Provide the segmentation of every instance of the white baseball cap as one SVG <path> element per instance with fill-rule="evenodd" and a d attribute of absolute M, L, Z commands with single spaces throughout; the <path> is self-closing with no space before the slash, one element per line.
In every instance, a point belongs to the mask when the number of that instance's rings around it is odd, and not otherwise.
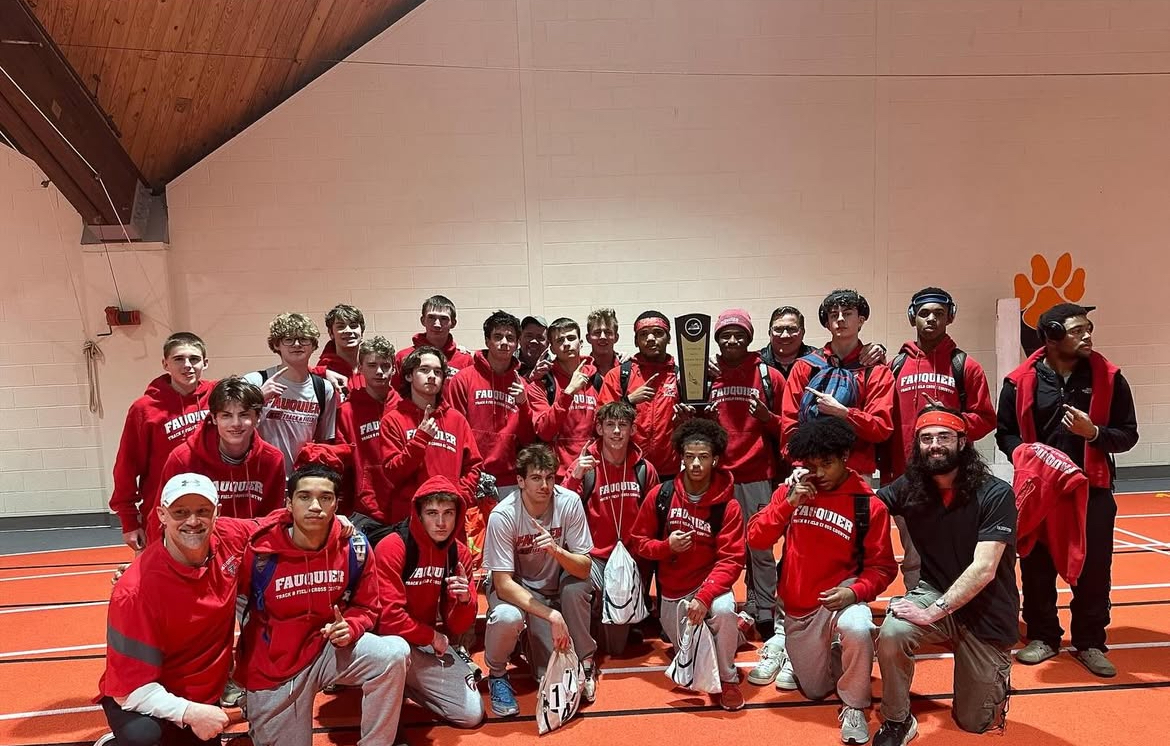
<path fill-rule="evenodd" d="M 213 482 L 205 475 L 194 473 L 181 473 L 170 478 L 163 487 L 161 498 L 161 505 L 166 508 L 185 495 L 198 495 L 208 500 L 213 506 L 217 506 L 219 501 L 218 492 Z"/>

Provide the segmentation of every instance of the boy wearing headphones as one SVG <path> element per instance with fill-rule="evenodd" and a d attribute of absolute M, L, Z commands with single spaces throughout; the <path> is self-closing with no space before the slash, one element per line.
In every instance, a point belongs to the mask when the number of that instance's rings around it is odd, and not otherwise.
<path fill-rule="evenodd" d="M 831 416 L 845 419 L 854 429 L 857 439 L 847 465 L 862 476 L 871 475 L 876 469 L 875 446 L 888 440 L 893 433 L 894 385 L 890 369 L 883 365 L 864 365 L 861 360 L 862 344 L 858 335 L 871 312 L 867 300 L 854 290 L 838 289 L 829 294 L 821 303 L 818 314 L 820 322 L 831 334 L 830 340 L 820 352 L 803 357 L 794 364 L 785 386 L 782 401 L 782 448 L 786 451 L 788 442 L 802 422 L 815 417 Z"/>
<path fill-rule="evenodd" d="M 880 458 L 881 484 L 890 484 L 905 471 L 906 463 L 915 444 L 914 425 L 919 412 L 927 406 L 936 403 L 960 413 L 965 421 L 967 437 L 974 443 L 995 429 L 996 415 L 991 399 L 985 373 L 981 365 L 957 346 L 947 331 L 957 312 L 956 302 L 948 292 L 938 287 L 927 287 L 914 294 L 907 309 L 908 322 L 916 331 L 916 340 L 905 342 L 890 364 L 894 382 L 894 432 Z M 907 589 L 917 587 L 921 558 L 913 545 L 902 518 L 895 517 L 905 554 L 901 566 Z"/>
<path fill-rule="evenodd" d="M 1083 569 L 1071 597 L 1071 638 L 1074 658 L 1096 676 L 1115 677 L 1117 668 L 1106 658 L 1106 629 L 1110 621 L 1110 593 L 1114 521 L 1117 509 L 1113 493 L 1115 469 L 1113 454 L 1132 450 L 1139 437 L 1132 393 L 1119 368 L 1093 349 L 1093 324 L 1087 317 L 1092 308 L 1063 302 L 1042 314 L 1037 328 L 1045 345 L 1006 377 L 1000 396 L 996 439 L 999 449 L 1010 459 L 1018 446 L 1038 442 L 1060 450 L 1085 471 L 1090 484 L 1086 515 L 1086 549 Z M 1034 665 L 1057 655 L 1063 633 L 1057 616 L 1056 568 L 1047 546 L 1041 542 L 1021 562 L 1022 614 L 1030 642 L 1016 655 L 1019 662 Z"/>
<path fill-rule="evenodd" d="M 882 483 L 889 483 L 903 472 L 910 449 L 914 447 L 914 423 L 918 413 L 929 404 L 936 403 L 961 413 L 967 425 L 966 435 L 973 443 L 995 430 L 996 414 L 990 396 L 985 372 L 980 364 L 958 347 L 947 331 L 958 310 L 951 295 L 941 288 L 927 287 L 914 294 L 907 309 L 908 322 L 916 331 L 916 340 L 904 343 L 890 365 L 895 380 L 894 417 L 895 428 L 892 440 L 890 474 L 882 473 Z"/>

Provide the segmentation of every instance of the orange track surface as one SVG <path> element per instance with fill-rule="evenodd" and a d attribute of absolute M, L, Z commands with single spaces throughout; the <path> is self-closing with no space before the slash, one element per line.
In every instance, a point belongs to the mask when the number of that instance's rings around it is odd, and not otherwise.
<path fill-rule="evenodd" d="M 1136 545 L 1160 544 L 1139 549 L 1118 544 L 1114 564 L 1113 622 L 1110 629 L 1111 656 L 1122 673 L 1110 681 L 1094 678 L 1065 654 L 1038 667 L 1014 666 L 1009 728 L 1000 743 L 1058 745 L 1116 743 L 1152 739 L 1160 730 L 1156 716 L 1170 709 L 1170 536 L 1170 516 L 1119 518 L 1116 540 Z M 89 744 L 106 729 L 103 715 L 95 710 L 49 714 L 53 711 L 90 707 L 104 663 L 105 602 L 109 594 L 109 572 L 129 551 L 119 547 L 0 556 L 0 745 Z M 654 640 L 624 657 L 603 662 L 603 670 L 642 668 L 637 671 L 605 674 L 595 703 L 564 729 L 542 738 L 542 742 L 573 744 L 653 742 L 666 736 L 672 746 L 767 739 L 788 742 L 839 743 L 835 702 L 811 703 L 797 693 L 743 684 L 749 706 L 734 715 L 717 710 L 706 697 L 672 689 L 661 670 L 668 660 L 663 643 Z M 523 716 L 505 721 L 491 719 L 476 731 L 464 732 L 431 722 L 427 712 L 408 704 L 403 713 L 403 737 L 408 743 L 479 746 L 504 738 L 517 745 L 536 741 L 534 682 L 520 670 L 514 678 Z M 928 658 L 919 662 L 913 689 L 922 743 L 976 743 L 979 738 L 960 732 L 950 720 L 951 662 L 944 658 Z M 359 700 L 355 689 L 318 697 L 315 744 L 356 743 Z M 1120 516 L 1170 512 L 1170 499 L 1147 494 L 1118 496 Z M 232 745 L 248 746 L 244 724 L 236 718 Z M 742 664 L 754 661 L 755 651 L 744 647 L 737 658 Z M 874 694 L 880 698 L 881 684 L 874 666 Z M 1127 589 L 1121 586 L 1152 584 L 1166 587 Z M 871 732 L 877 728 L 877 713 L 870 715 Z M 1060 603 L 1066 606 L 1070 597 L 1062 593 Z M 897 584 L 885 596 L 901 591 Z M 1067 628 L 1067 610 L 1060 612 Z"/>

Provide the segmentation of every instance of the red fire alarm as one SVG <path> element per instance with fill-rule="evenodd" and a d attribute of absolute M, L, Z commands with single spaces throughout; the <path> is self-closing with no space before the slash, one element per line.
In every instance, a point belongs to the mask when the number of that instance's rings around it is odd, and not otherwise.
<path fill-rule="evenodd" d="M 110 327 L 121 326 L 136 326 L 141 324 L 140 310 L 123 310 L 115 306 L 110 306 L 105 308 L 105 315 L 107 323 Z"/>

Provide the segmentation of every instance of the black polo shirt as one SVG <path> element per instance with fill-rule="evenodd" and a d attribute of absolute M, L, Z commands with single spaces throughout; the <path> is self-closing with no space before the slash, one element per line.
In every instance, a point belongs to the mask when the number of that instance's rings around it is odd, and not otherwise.
<path fill-rule="evenodd" d="M 1017 517 L 1014 494 L 1009 484 L 995 477 L 988 478 L 972 500 L 961 506 L 945 507 L 940 499 L 917 505 L 906 505 L 907 488 L 906 477 L 902 476 L 889 485 L 880 489 L 877 494 L 887 505 L 891 515 L 904 517 L 913 542 L 922 558 L 922 579 L 944 593 L 973 561 L 976 543 L 983 541 L 998 541 L 1006 544 L 994 578 L 970 601 L 955 612 L 957 619 L 981 640 L 992 644 L 1011 645 L 1018 641 L 1019 594 L 1015 574 L 1016 554 L 1015 549 Z"/>

